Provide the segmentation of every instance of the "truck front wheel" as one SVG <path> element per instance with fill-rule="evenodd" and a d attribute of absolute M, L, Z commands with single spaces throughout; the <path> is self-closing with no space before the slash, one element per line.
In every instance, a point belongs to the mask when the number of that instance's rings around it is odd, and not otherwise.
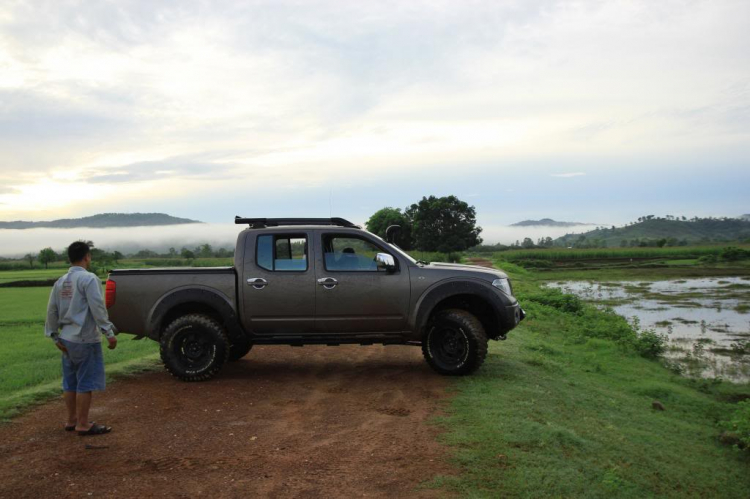
<path fill-rule="evenodd" d="M 223 328 L 218 322 L 207 316 L 196 314 L 190 314 L 178 318 L 169 324 L 162 334 L 160 344 L 160 354 L 166 368 L 172 375 L 184 381 L 203 381 L 214 377 L 221 369 L 228 358 L 230 350 L 230 344 Z"/>
<path fill-rule="evenodd" d="M 449 375 L 464 375 L 472 373 L 480 367 L 484 361 L 487 354 L 487 347 L 488 341 L 482 324 L 475 316 L 465 310 L 455 309 L 447 309 L 437 313 L 428 325 L 422 345 L 423 354 L 429 365 L 440 374 Z"/>

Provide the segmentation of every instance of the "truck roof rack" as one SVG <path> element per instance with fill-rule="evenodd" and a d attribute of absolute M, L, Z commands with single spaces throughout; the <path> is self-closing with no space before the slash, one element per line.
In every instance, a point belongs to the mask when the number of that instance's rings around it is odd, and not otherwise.
<path fill-rule="evenodd" d="M 345 219 L 336 217 L 330 218 L 247 218 L 235 216 L 235 224 L 249 224 L 250 228 L 255 229 L 270 227 L 286 226 L 309 225 L 316 225 L 337 226 L 351 228 L 362 228 Z"/>

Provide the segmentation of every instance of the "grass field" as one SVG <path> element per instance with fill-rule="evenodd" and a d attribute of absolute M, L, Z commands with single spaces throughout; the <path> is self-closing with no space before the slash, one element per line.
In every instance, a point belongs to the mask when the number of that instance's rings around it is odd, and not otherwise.
<path fill-rule="evenodd" d="M 694 259 L 709 255 L 718 255 L 726 246 L 732 246 L 750 249 L 749 245 L 727 243 L 717 245 L 655 248 L 651 247 L 587 249 L 566 249 L 556 248 L 544 249 L 512 250 L 494 253 L 493 257 L 513 262 L 524 260 L 547 260 L 551 261 L 584 260 L 640 259 Z"/>
<path fill-rule="evenodd" d="M 50 289 L 46 287 L 33 288 L 0 288 L 0 386 L 0 420 L 7 419 L 32 402 L 45 399 L 60 393 L 60 353 L 44 335 L 44 322 Z M 154 365 L 158 354 L 158 345 L 150 340 L 132 341 L 129 336 L 122 336 L 115 351 L 104 349 L 108 376 L 130 372 Z"/>
<path fill-rule="evenodd" d="M 750 488 L 750 460 L 747 454 L 718 443 L 719 423 L 735 409 L 732 402 L 750 396 L 750 387 L 707 380 L 693 381 L 673 374 L 658 362 L 640 357 L 607 337 L 622 319 L 590 308 L 583 316 L 540 303 L 537 297 L 544 293 L 530 272 L 512 274 L 517 293 L 529 316 L 503 343 L 492 342 L 487 362 L 477 374 L 456 380 L 456 395 L 441 423 L 448 430 L 443 439 L 456 450 L 455 461 L 463 471 L 458 477 L 440 477 L 430 485 L 449 489 L 464 497 L 744 497 Z M 652 410 L 652 401 L 659 400 L 667 407 L 664 412 Z"/>
<path fill-rule="evenodd" d="M 44 269 L 15 270 L 11 271 L 0 271 L 0 283 L 5 283 L 19 281 L 45 280 L 58 278 L 67 272 L 67 266 L 66 268 Z"/>

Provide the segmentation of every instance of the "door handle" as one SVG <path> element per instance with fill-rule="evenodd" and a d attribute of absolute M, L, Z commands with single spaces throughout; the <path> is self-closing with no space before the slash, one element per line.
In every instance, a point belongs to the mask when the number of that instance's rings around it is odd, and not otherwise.
<path fill-rule="evenodd" d="M 268 285 L 268 281 L 266 279 L 260 278 L 250 278 L 248 279 L 247 280 L 247 284 L 251 286 L 255 289 L 262 289 L 266 286 Z"/>
<path fill-rule="evenodd" d="M 331 277 L 322 277 L 324 278 L 319 278 L 317 281 L 318 284 L 321 285 L 326 289 L 333 289 L 338 284 L 337 280 Z"/>

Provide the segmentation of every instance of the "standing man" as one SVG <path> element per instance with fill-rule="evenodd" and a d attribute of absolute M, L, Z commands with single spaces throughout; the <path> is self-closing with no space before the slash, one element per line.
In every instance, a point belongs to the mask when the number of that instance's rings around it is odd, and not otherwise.
<path fill-rule="evenodd" d="M 105 375 L 100 333 L 107 338 L 109 349 L 114 349 L 117 344 L 113 325 L 109 320 L 102 296 L 101 283 L 96 275 L 88 271 L 91 263 L 91 249 L 85 242 L 73 242 L 68 249 L 68 258 L 71 263 L 70 270 L 55 283 L 50 296 L 45 327 L 45 335 L 53 339 L 57 348 L 62 351 L 63 395 L 68 413 L 65 431 L 77 431 L 79 436 L 104 434 L 112 431 L 111 427 L 89 422 L 89 411 L 92 399 L 92 391 L 105 390 Z"/>

